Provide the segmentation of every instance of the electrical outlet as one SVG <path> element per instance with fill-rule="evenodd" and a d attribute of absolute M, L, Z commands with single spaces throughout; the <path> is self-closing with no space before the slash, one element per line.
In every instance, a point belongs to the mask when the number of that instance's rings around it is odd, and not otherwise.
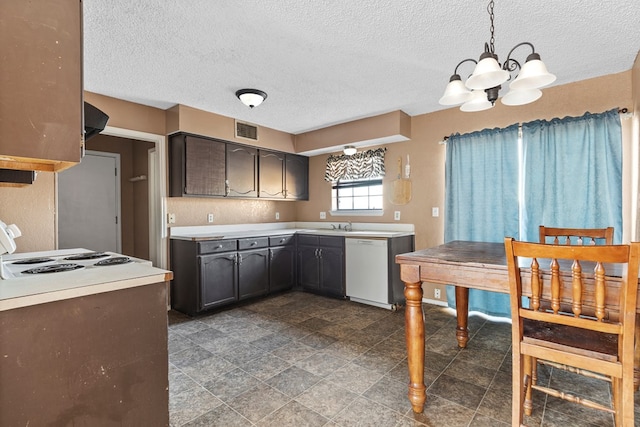
<path fill-rule="evenodd" d="M 207 217 L 208 224 L 209 223 L 213 223 L 214 221 L 214 215 L 213 213 L 209 213 Z"/>
<path fill-rule="evenodd" d="M 395 211 L 394 214 L 394 220 L 399 221 L 401 216 L 401 212 L 399 211 Z"/>
<path fill-rule="evenodd" d="M 173 213 L 169 213 L 168 216 L 168 223 L 170 224 L 174 224 L 176 221 L 176 215 Z"/>
<path fill-rule="evenodd" d="M 281 219 L 280 218 L 279 212 L 276 212 L 275 215 L 275 219 L 277 220 Z"/>
<path fill-rule="evenodd" d="M 434 298 L 439 300 L 441 297 L 441 290 L 437 288 L 435 289 L 434 290 Z"/>
<path fill-rule="evenodd" d="M 320 219 L 326 219 L 326 212 L 320 212 Z"/>
<path fill-rule="evenodd" d="M 437 207 L 432 207 L 432 217 L 438 217 L 439 215 L 439 208 Z"/>

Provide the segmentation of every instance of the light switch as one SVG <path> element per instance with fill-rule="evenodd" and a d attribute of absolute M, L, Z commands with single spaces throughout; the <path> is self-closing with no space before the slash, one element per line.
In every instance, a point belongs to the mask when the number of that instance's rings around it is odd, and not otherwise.
<path fill-rule="evenodd" d="M 432 217 L 439 217 L 439 208 L 437 207 L 432 207 Z"/>
<path fill-rule="evenodd" d="M 279 212 L 276 212 L 275 215 L 275 219 L 277 220 L 281 219 L 280 218 Z"/>

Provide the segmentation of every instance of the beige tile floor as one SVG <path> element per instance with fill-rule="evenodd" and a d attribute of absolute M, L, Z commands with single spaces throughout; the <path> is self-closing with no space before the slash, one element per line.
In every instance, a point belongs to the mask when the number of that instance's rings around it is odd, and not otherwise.
<path fill-rule="evenodd" d="M 425 380 L 428 396 L 424 414 L 414 414 L 406 397 L 408 377 L 404 332 L 404 310 L 395 312 L 362 304 L 294 291 L 193 318 L 171 311 L 169 319 L 170 426 L 377 426 L 506 426 L 510 424 L 511 384 L 510 325 L 471 316 L 469 323 L 471 337 L 467 349 L 458 350 L 455 339 L 455 317 L 440 307 L 425 304 L 426 332 L 426 349 Z M 542 395 L 536 395 L 534 415 L 526 420 L 529 426 L 613 426 L 613 421 L 610 415 Z M 573 374 L 541 369 L 539 381 L 551 381 L 576 394 L 605 402 L 610 400 L 608 385 L 594 380 L 575 379 Z"/>

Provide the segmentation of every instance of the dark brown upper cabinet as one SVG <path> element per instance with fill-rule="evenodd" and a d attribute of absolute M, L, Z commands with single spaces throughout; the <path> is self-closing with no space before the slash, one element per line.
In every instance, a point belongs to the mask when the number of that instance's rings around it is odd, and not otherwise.
<path fill-rule="evenodd" d="M 304 156 L 286 153 L 285 178 L 285 195 L 286 199 L 301 200 L 309 200 L 309 184 L 308 180 L 309 170 L 309 158 Z"/>
<path fill-rule="evenodd" d="M 83 141 L 82 47 L 82 2 L 78 0 L 53 0 L 41 1 L 3 0 L 0 9 L 0 57 L 2 61 L 2 70 L 0 74 L 0 91 L 3 101 L 0 105 L 0 168 L 23 170 L 59 171 L 74 165 L 80 161 Z"/>
<path fill-rule="evenodd" d="M 229 143 L 227 143 L 226 150 L 227 161 L 226 165 L 227 173 L 227 186 L 228 190 L 227 197 L 257 197 L 258 193 L 258 159 L 257 155 L 258 151 L 256 148 Z"/>
<path fill-rule="evenodd" d="M 260 189 L 259 196 L 262 198 L 281 199 L 298 200 L 308 200 L 308 157 L 292 154 L 260 149 L 259 159 L 260 177 L 259 181 Z"/>
<path fill-rule="evenodd" d="M 259 149 L 259 179 L 260 187 L 259 196 L 262 198 L 285 199 L 285 153 Z"/>
<path fill-rule="evenodd" d="M 170 136 L 170 152 L 169 159 L 170 181 L 170 196 L 225 196 L 227 191 L 226 182 L 226 142 L 181 134 Z"/>
<path fill-rule="evenodd" d="M 258 198 L 278 200 L 308 200 L 308 157 L 271 150 L 267 150 L 217 139 L 182 133 L 170 135 L 169 144 L 170 197 L 189 196 L 244 198 Z"/>

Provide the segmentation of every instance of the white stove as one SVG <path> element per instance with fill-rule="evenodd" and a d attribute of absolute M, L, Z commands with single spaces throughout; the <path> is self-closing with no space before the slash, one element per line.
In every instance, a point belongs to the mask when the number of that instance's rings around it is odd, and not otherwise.
<path fill-rule="evenodd" d="M 0 278 L 5 279 L 13 279 L 23 277 L 32 277 L 37 275 L 62 274 L 84 269 L 114 268 L 119 265 L 135 262 L 151 265 L 151 261 L 126 256 L 111 252 L 97 252 L 84 249 L 63 250 L 25 254 L 14 254 L 3 257 L 0 270 Z"/>

